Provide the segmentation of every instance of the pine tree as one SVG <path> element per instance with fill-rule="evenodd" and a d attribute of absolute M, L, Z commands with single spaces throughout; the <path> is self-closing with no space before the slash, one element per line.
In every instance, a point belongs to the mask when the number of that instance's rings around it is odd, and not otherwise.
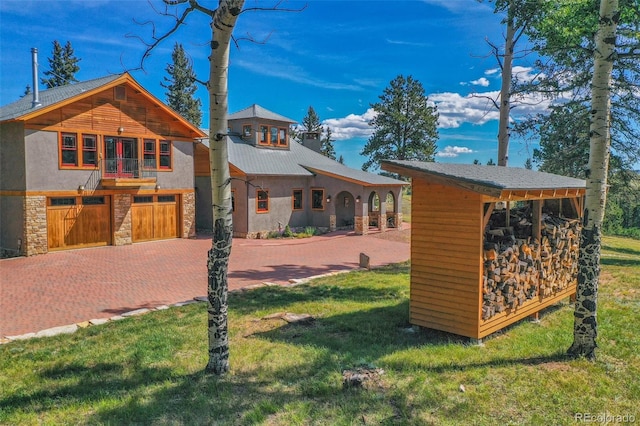
<path fill-rule="evenodd" d="M 74 76 L 80 69 L 78 65 L 79 59 L 74 56 L 74 51 L 69 40 L 63 48 L 57 40 L 53 40 L 53 44 L 52 57 L 48 58 L 50 69 L 43 74 L 51 78 L 42 78 L 41 83 L 50 88 L 67 85 L 78 81 Z"/>
<path fill-rule="evenodd" d="M 380 97 L 380 102 L 371 105 L 377 115 L 369 124 L 374 127 L 374 132 L 360 154 L 370 157 L 362 167 L 364 171 L 378 165 L 380 160 L 384 159 L 434 161 L 436 149 L 438 113 L 435 106 L 430 106 L 422 84 L 411 76 L 405 77 L 400 75 L 393 79 Z"/>
<path fill-rule="evenodd" d="M 167 89 L 166 95 L 167 103 L 175 110 L 194 125 L 200 126 L 202 118 L 201 104 L 201 100 L 194 97 L 197 90 L 196 77 L 191 63 L 187 57 L 182 44 L 176 43 L 172 53 L 172 63 L 168 64 L 166 70 L 170 77 L 164 77 L 165 84 L 161 83 L 161 86 Z"/>
<path fill-rule="evenodd" d="M 340 156 L 337 161 L 341 164 L 344 164 L 344 159 L 343 155 L 340 155 Z"/>
<path fill-rule="evenodd" d="M 528 170 L 532 170 L 533 169 L 533 165 L 532 160 L 530 157 L 526 159 L 524 164 L 524 168 Z"/>
<path fill-rule="evenodd" d="M 303 127 L 305 128 L 307 132 L 317 132 L 321 133 L 323 130 L 319 117 L 312 106 L 309 106 L 307 113 L 307 115 L 303 118 L 302 123 Z"/>
<path fill-rule="evenodd" d="M 325 135 L 321 141 L 321 153 L 327 157 L 335 160 L 336 158 L 335 153 L 335 149 L 333 145 L 334 140 L 332 138 L 332 133 L 330 127 L 326 127 L 325 131 Z"/>

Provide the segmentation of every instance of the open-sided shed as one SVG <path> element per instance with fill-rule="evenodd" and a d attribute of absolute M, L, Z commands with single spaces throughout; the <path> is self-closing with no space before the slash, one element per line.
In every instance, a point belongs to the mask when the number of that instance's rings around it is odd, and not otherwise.
<path fill-rule="evenodd" d="M 411 282 L 410 299 L 410 320 L 412 324 L 480 339 L 521 319 L 536 314 L 542 309 L 575 294 L 577 282 L 577 262 L 580 226 L 585 188 L 583 180 L 519 168 L 388 160 L 382 163 L 382 169 L 412 178 Z"/>

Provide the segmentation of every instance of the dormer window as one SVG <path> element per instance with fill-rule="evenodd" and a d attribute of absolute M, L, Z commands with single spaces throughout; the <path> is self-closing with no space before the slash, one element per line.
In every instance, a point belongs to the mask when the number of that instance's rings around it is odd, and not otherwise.
<path fill-rule="evenodd" d="M 242 129 L 242 137 L 245 138 L 250 138 L 252 130 L 251 125 L 244 125 Z"/>
<path fill-rule="evenodd" d="M 288 143 L 287 128 L 285 127 L 272 126 L 260 125 L 260 134 L 258 142 L 261 145 L 273 146 L 282 147 L 287 147 Z"/>

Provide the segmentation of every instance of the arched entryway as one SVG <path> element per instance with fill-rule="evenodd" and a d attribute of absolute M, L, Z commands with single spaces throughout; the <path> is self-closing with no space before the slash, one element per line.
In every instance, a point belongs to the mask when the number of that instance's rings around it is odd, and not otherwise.
<path fill-rule="evenodd" d="M 395 196 L 393 192 L 389 191 L 386 196 L 385 204 L 386 210 L 386 224 L 388 228 L 397 228 L 396 219 L 396 200 Z"/>
<path fill-rule="evenodd" d="M 372 228 L 380 229 L 381 227 L 380 219 L 381 207 L 380 197 L 376 191 L 374 191 L 369 195 L 368 202 L 368 207 L 369 227 Z"/>
<path fill-rule="evenodd" d="M 339 229 L 350 228 L 352 229 L 354 225 L 355 209 L 355 200 L 352 194 L 346 191 L 342 191 L 336 197 L 335 211 L 336 219 L 336 227 Z"/>

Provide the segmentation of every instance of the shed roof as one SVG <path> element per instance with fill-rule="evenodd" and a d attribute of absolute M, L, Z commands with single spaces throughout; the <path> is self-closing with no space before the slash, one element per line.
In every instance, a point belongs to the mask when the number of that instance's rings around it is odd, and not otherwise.
<path fill-rule="evenodd" d="M 431 178 L 445 184 L 447 183 L 485 194 L 497 195 L 503 191 L 521 191 L 579 189 L 583 189 L 587 186 L 584 180 L 543 172 L 520 168 L 478 165 L 392 160 L 383 160 L 381 169 L 413 177 Z"/>
<path fill-rule="evenodd" d="M 247 119 L 251 118 L 268 119 L 266 120 L 280 121 L 288 123 L 295 123 L 296 121 L 271 111 L 256 104 L 254 104 L 244 109 L 229 115 L 227 120 Z"/>
<path fill-rule="evenodd" d="M 256 147 L 235 135 L 229 135 L 228 149 L 229 162 L 247 175 L 280 176 L 310 176 L 314 174 L 323 174 L 345 180 L 349 180 L 366 186 L 379 185 L 383 186 L 392 185 L 405 185 L 406 182 L 364 171 L 351 168 L 312 150 L 296 142 L 291 141 L 289 149 L 276 149 Z M 204 140 L 203 144 L 208 147 L 208 140 Z"/>

